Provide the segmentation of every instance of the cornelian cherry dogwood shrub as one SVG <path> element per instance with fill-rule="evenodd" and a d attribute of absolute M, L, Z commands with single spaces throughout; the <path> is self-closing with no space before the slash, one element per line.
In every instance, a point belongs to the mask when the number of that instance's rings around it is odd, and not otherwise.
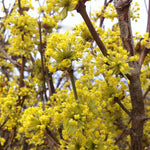
<path fill-rule="evenodd" d="M 91 17 L 89 21 L 86 20 L 86 13 L 81 11 L 85 9 L 86 0 L 48 0 L 44 1 L 36 0 L 31 2 L 31 0 L 17 0 L 8 7 L 5 0 L 1 1 L 3 13 L 0 22 L 0 42 L 0 133 L 0 149 L 40 149 L 97 150 L 137 149 L 133 141 L 137 136 L 133 137 L 134 129 L 134 103 L 132 99 L 132 73 L 135 69 L 133 64 L 136 64 L 139 60 L 141 83 L 145 108 L 145 115 L 143 115 L 144 121 L 146 120 L 141 138 L 143 149 L 148 148 L 150 140 L 150 122 L 147 120 L 149 115 L 149 78 L 150 74 L 149 67 L 149 63 L 150 59 L 148 51 L 150 46 L 149 41 L 149 30 L 143 35 L 137 32 L 133 37 L 135 54 L 131 55 L 130 51 L 126 47 L 122 37 L 122 33 L 121 29 L 116 21 L 117 15 L 117 9 L 111 1 L 104 3 L 104 6 L 91 13 Z M 63 31 L 60 25 L 70 12 L 73 14 L 75 9 L 79 12 L 85 21 L 77 25 L 70 31 Z M 132 2 L 130 8 L 130 19 L 137 22 L 139 17 L 140 4 Z M 109 29 L 103 28 L 104 24 L 104 19 L 109 19 L 113 22 Z M 141 54 L 145 55 L 145 61 L 141 63 Z M 101 44 L 104 44 L 103 50 L 108 50 L 104 54 L 101 49 Z M 98 40 L 98 35 L 102 38 Z M 36 12 L 36 15 L 31 15 Z M 59 32 L 61 30 L 65 33 Z M 102 3 L 102 1 L 96 3 Z"/>

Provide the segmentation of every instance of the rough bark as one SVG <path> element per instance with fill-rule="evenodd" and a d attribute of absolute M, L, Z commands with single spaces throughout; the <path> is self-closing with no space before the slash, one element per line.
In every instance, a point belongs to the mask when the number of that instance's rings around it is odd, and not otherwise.
<path fill-rule="evenodd" d="M 145 47 L 144 47 L 141 52 L 141 53 L 139 60 L 139 64 L 141 69 L 143 63 L 144 63 L 145 58 L 150 50 L 150 49 L 149 49 Z M 148 13 L 147 23 L 147 27 L 146 32 L 148 32 L 149 33 L 149 37 L 150 37 L 150 0 L 149 0 Z"/>
<path fill-rule="evenodd" d="M 129 87 L 130 94 L 132 106 L 132 110 L 131 115 L 132 123 L 130 135 L 131 137 L 131 150 L 142 150 L 142 144 L 143 128 L 144 122 L 142 118 L 144 117 L 144 104 L 141 86 L 140 77 L 140 68 L 137 62 L 135 61 L 129 63 L 130 67 L 134 68 L 133 69 L 130 74 L 129 77 L 130 82 Z M 130 18 L 130 10 L 129 8 L 131 0 L 114 0 L 114 5 L 116 9 L 119 23 L 121 37 L 124 49 L 126 49 L 129 53 L 130 56 L 134 56 L 135 53 L 133 40 L 131 27 Z"/>

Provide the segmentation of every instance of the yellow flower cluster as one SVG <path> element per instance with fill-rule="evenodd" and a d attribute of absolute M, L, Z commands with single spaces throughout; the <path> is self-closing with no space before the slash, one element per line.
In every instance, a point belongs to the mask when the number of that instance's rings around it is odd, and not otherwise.
<path fill-rule="evenodd" d="M 104 29 L 94 26 L 99 34 L 107 49 L 108 55 L 104 57 L 94 41 L 87 27 L 82 23 L 74 28 L 72 33 L 66 32 L 63 34 L 58 33 L 56 29 L 60 20 L 65 18 L 68 12 L 73 10 L 79 0 L 47 0 L 38 8 L 39 18 L 35 18 L 31 17 L 27 10 L 33 7 L 30 0 L 21 0 L 22 13 L 20 13 L 17 4 L 10 15 L 8 15 L 4 26 L 10 30 L 10 39 L 8 36 L 8 45 L 4 48 L 13 60 L 17 62 L 19 67 L 14 71 L 12 66 L 7 59 L 0 62 L 0 71 L 5 73 L 0 76 L 0 122 L 1 130 L 11 135 L 15 135 L 12 142 L 19 142 L 17 146 L 22 150 L 22 144 L 24 140 L 35 149 L 49 149 L 50 145 L 54 149 L 57 144 L 57 149 L 64 150 L 119 150 L 119 146 L 115 145 L 115 141 L 123 131 L 117 123 L 117 120 L 130 127 L 129 121 L 129 117 L 115 101 L 116 97 L 130 112 L 131 108 L 131 103 L 127 81 L 126 75 L 133 69 L 129 67 L 129 62 L 138 60 L 138 56 L 129 57 L 127 51 L 122 48 L 122 43 L 120 37 L 119 25 L 115 24 L 110 28 L 105 31 Z M 149 78 L 150 74 L 149 67 L 150 55 L 148 54 L 141 71 L 141 83 L 145 92 L 149 86 Z M 113 5 L 109 4 L 104 14 L 98 14 L 112 20 L 116 17 L 116 12 Z M 31 71 L 23 71 L 23 78 L 21 75 L 21 69 L 22 60 L 20 56 L 27 57 L 25 67 L 32 67 Z M 55 88 L 58 79 L 56 77 L 59 69 L 62 73 L 60 80 L 60 84 L 53 94 L 51 80 L 53 80 Z M 68 79 L 69 73 L 69 69 L 73 70 L 72 80 L 74 80 L 77 98 L 75 98 L 71 85 L 72 82 Z M 133 19 L 138 19 L 138 4 L 136 3 L 131 14 Z M 145 33 L 144 38 L 141 42 L 146 48 L 149 48 L 149 35 Z M 144 133 L 146 138 L 150 138 L 147 134 L 150 129 L 148 121 Z M 0 141 L 1 146 L 7 145 L 5 137 L 1 136 Z M 39 28 L 37 20 L 41 22 L 41 38 L 39 35 Z M 41 48 L 41 58 L 35 53 Z M 141 38 L 141 35 L 136 34 L 135 42 Z M 149 111 L 150 105 L 147 101 L 145 108 Z M 49 136 L 49 131 L 54 132 L 54 137 Z M 129 141 L 129 137 L 124 137 L 123 142 Z M 59 143 L 55 143 L 53 138 L 57 139 Z M 8 77 L 4 70 L 9 71 Z M 51 78 L 48 76 L 52 73 L 54 73 Z M 46 99 L 49 91 L 50 97 Z M 3 54 L 0 54 L 1 57 L 4 58 Z M 2 69 L 4 65 L 7 69 Z M 132 13 L 137 15 L 133 17 Z M 150 97 L 147 95 L 146 100 Z M 126 149 L 129 147 L 125 144 Z M 146 113 L 147 117 L 150 114 Z M 20 87 L 22 81 L 22 86 Z"/>
<path fill-rule="evenodd" d="M 19 120 L 22 126 L 20 126 L 19 131 L 21 133 L 25 133 L 25 136 L 30 139 L 27 141 L 31 144 L 36 144 L 34 145 L 42 144 L 44 141 L 46 129 L 46 125 L 47 127 L 50 123 L 50 120 L 48 115 L 43 111 L 41 107 L 31 107 L 27 109 L 26 109 L 23 114 L 20 120 Z"/>
<path fill-rule="evenodd" d="M 115 18 L 117 18 L 117 14 L 114 6 L 112 3 L 109 3 L 107 7 L 106 8 L 105 10 L 103 5 L 100 10 L 99 12 L 99 10 L 94 12 L 94 19 L 97 20 L 101 17 L 99 16 L 102 16 L 106 18 L 112 20 L 110 21 L 114 21 Z M 137 22 L 139 18 L 139 10 L 140 10 L 138 2 L 134 2 L 136 3 L 131 3 L 130 15 L 133 21 L 134 19 L 136 23 Z"/>
<path fill-rule="evenodd" d="M 67 32 L 64 34 L 60 34 L 54 33 L 48 38 L 47 43 L 48 41 L 47 48 L 45 54 L 46 59 L 50 62 L 48 64 L 47 62 L 48 69 L 49 67 L 50 72 L 54 72 L 58 69 L 61 70 L 65 70 L 69 69 L 72 65 L 72 62 L 81 58 L 82 56 L 82 52 L 89 48 L 89 44 L 85 45 L 83 45 L 83 42 L 81 38 L 76 38 L 76 36 Z"/>
<path fill-rule="evenodd" d="M 3 146 L 6 140 L 4 138 L 0 137 L 0 145 Z"/>
<path fill-rule="evenodd" d="M 105 11 L 104 16 L 106 18 L 108 18 L 112 20 L 113 21 L 115 17 L 116 19 L 117 15 L 115 8 L 113 4 L 109 3 L 109 4 Z"/>
<path fill-rule="evenodd" d="M 122 73 L 124 75 L 128 74 L 129 73 L 130 73 L 131 68 L 129 66 L 128 61 L 129 63 L 128 55 L 126 50 L 122 50 L 124 49 L 121 47 L 120 47 L 118 52 L 110 50 L 108 52 L 108 57 L 104 57 L 100 54 L 98 54 L 98 57 L 96 59 L 97 73 L 96 71 L 97 76 L 99 71 L 99 73 L 103 73 L 107 70 L 109 70 L 109 72 L 107 73 L 113 74 L 117 74 Z"/>
<path fill-rule="evenodd" d="M 17 100 L 18 100 L 16 93 L 18 92 L 14 91 L 15 88 L 14 87 L 8 88 L 10 87 L 6 87 L 4 88 L 3 89 L 4 93 L 2 95 L 1 93 L 0 102 L 0 114 L 1 112 L 0 118 L 0 122 L 3 123 L 9 118 L 9 119 L 5 126 L 7 130 L 11 131 L 14 126 L 16 125 L 16 121 L 18 117 L 16 111 L 17 107 L 16 109 Z M 7 92 L 7 96 L 6 94 Z M 19 107 L 18 108 L 19 110 Z"/>
<path fill-rule="evenodd" d="M 93 38 L 89 30 L 84 22 L 80 24 L 75 26 L 74 29 L 74 31 L 75 29 L 74 34 L 81 37 L 86 41 L 87 41 L 91 42 L 93 39 Z"/>
<path fill-rule="evenodd" d="M 27 57 L 34 48 L 34 38 L 32 38 L 36 35 L 37 37 L 37 23 L 36 19 L 35 19 L 27 14 L 28 13 L 24 12 L 24 15 L 20 15 L 19 13 L 14 11 L 11 16 L 7 19 L 6 26 L 9 30 L 10 29 L 11 34 L 11 38 L 9 39 L 9 43 L 12 45 L 8 47 L 8 53 L 11 55 L 21 55 Z"/>
<path fill-rule="evenodd" d="M 106 116 L 108 109 L 105 108 L 109 105 L 110 105 L 110 100 L 108 103 L 107 100 L 103 99 L 103 96 L 101 92 L 106 90 L 105 87 L 103 89 L 97 84 L 92 86 L 90 90 L 89 88 L 88 90 L 86 82 L 84 82 L 87 77 L 86 75 L 85 80 L 83 76 L 82 79 L 83 83 L 78 80 L 77 80 L 76 84 L 77 88 L 77 92 L 79 97 L 78 101 L 73 98 L 73 92 L 69 93 L 65 90 L 58 91 L 55 95 L 54 93 L 52 100 L 56 99 L 53 104 L 52 108 L 46 107 L 46 111 L 50 113 L 52 118 L 51 126 L 55 126 L 57 128 L 63 127 L 62 133 L 63 139 L 59 140 L 61 144 L 60 149 L 70 149 L 74 150 L 79 149 L 108 149 L 110 148 L 115 150 L 119 148 L 118 147 L 114 145 L 114 142 L 113 137 L 116 136 L 111 133 L 113 132 L 117 130 L 113 130 L 111 125 L 110 127 L 110 120 L 107 120 L 107 116 Z M 116 107 L 119 111 L 117 104 L 114 108 L 114 109 L 111 107 L 110 111 L 114 113 L 116 112 Z M 106 103 L 105 107 L 102 106 L 102 103 Z M 108 133 L 109 135 L 107 139 L 108 140 L 105 140 Z M 118 116 L 120 113 L 117 112 L 116 115 Z M 113 118 L 115 116 L 111 115 L 113 116 L 109 118 Z M 91 82 L 89 79 L 89 83 Z M 106 96 L 109 97 L 109 95 Z M 114 88 L 113 86 L 112 89 Z"/>
<path fill-rule="evenodd" d="M 61 18 L 61 19 L 65 19 L 67 15 L 68 11 L 70 11 L 74 10 L 77 4 L 78 0 L 47 0 L 46 2 L 48 7 L 46 8 L 48 8 L 47 11 L 49 11 L 54 10 L 60 14 Z"/>
<path fill-rule="evenodd" d="M 140 17 L 139 14 L 140 6 L 139 8 L 139 3 L 137 2 L 133 3 L 131 3 L 131 10 L 130 8 L 131 12 L 130 10 L 130 15 L 133 21 L 134 19 L 136 23 Z"/>

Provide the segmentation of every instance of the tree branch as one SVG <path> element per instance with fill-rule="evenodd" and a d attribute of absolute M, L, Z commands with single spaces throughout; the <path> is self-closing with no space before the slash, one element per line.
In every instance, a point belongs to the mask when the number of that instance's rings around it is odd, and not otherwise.
<path fill-rule="evenodd" d="M 77 101 L 78 97 L 76 89 L 74 77 L 73 73 L 73 69 L 69 70 L 68 69 L 69 76 L 71 81 L 72 87 L 74 94 L 75 99 L 76 99 Z"/>
<path fill-rule="evenodd" d="M 0 129 L 6 124 L 9 118 L 8 116 L 7 116 L 4 121 L 3 124 L 0 125 Z"/>
<path fill-rule="evenodd" d="M 5 51 L 6 50 L 2 50 L 4 49 L 0 46 L 0 52 L 2 52 L 2 53 L 6 58 L 4 59 L 8 59 L 14 66 L 21 68 L 21 67 L 22 66 L 13 60 L 11 58 Z M 30 72 L 33 70 L 26 67 L 24 67 L 24 70 Z"/>
<path fill-rule="evenodd" d="M 52 141 L 58 148 L 60 144 L 57 138 L 56 137 L 56 136 L 53 132 L 52 134 L 52 130 L 51 132 L 47 126 L 46 128 L 47 134 L 51 141 Z"/>
<path fill-rule="evenodd" d="M 121 124 L 119 121 L 119 125 L 120 125 L 125 129 L 123 131 L 117 139 L 116 138 L 115 144 L 116 144 L 121 140 L 127 135 L 130 134 L 131 129 L 129 128 L 121 122 Z M 131 117 L 128 123 L 128 126 L 131 121 Z M 118 125 L 118 124 L 117 123 L 117 125 Z"/>
<path fill-rule="evenodd" d="M 127 111 L 127 109 L 121 102 L 118 98 L 119 97 L 115 97 L 114 99 L 115 103 L 116 101 L 122 109 L 123 110 L 131 117 L 131 111 L 130 113 L 128 109 Z"/>
<path fill-rule="evenodd" d="M 150 49 L 149 49 L 145 47 L 144 47 L 142 51 L 141 52 L 139 60 L 139 65 L 141 69 L 142 64 L 143 64 L 148 52 L 150 51 Z M 146 32 L 148 32 L 149 33 L 149 37 L 150 37 L 150 0 L 149 0 L 149 4 L 148 13 L 148 17 L 147 21 L 148 19 L 147 23 L 147 27 Z"/>
<path fill-rule="evenodd" d="M 150 90 L 150 85 L 144 94 L 143 97 L 143 99 L 145 99 Z"/>
<path fill-rule="evenodd" d="M 41 22 L 38 22 L 39 28 L 40 44 L 39 50 L 41 57 L 41 63 L 42 69 L 43 81 L 43 85 L 44 93 L 46 101 L 48 100 L 46 92 L 45 79 L 45 74 L 44 67 L 45 69 L 44 65 L 43 56 L 43 52 L 42 39 L 41 26 Z"/>
<path fill-rule="evenodd" d="M 90 32 L 93 37 L 93 38 L 96 42 L 97 44 L 104 56 L 107 56 L 107 50 L 105 46 L 101 40 L 92 23 L 88 15 L 87 16 L 86 7 L 84 3 L 86 2 L 84 1 L 79 0 L 77 5 L 76 8 L 77 12 L 80 13 L 80 14 L 84 20 Z"/>
<path fill-rule="evenodd" d="M 133 70 L 131 70 L 129 77 L 128 77 L 130 81 L 129 87 L 130 97 L 131 97 L 132 109 L 131 114 L 132 122 L 130 135 L 131 139 L 131 149 L 134 150 L 142 150 L 143 148 L 142 141 L 143 133 L 144 121 L 141 121 L 142 115 L 143 117 L 145 112 L 144 108 L 144 104 L 142 91 L 140 77 L 140 69 L 138 64 L 137 61 L 130 61 L 129 64 L 129 66 L 133 68 Z M 135 51 L 134 46 L 132 34 L 130 19 L 130 11 L 129 7 L 131 2 L 130 0 L 114 0 L 114 5 L 116 9 L 117 13 L 117 17 L 119 21 L 119 24 L 122 42 L 123 44 L 123 48 L 127 50 L 129 53 L 129 57 L 135 55 Z"/>
<path fill-rule="evenodd" d="M 100 27 L 102 27 L 105 17 L 103 15 L 106 9 L 109 4 L 110 3 L 114 0 L 109 0 L 107 3 L 107 0 L 105 0 L 104 3 L 104 7 L 102 11 L 102 14 L 100 16 Z"/>

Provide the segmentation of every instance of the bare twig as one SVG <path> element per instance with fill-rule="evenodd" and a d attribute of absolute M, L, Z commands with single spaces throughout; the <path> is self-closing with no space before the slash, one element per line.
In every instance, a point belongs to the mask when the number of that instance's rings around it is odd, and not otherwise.
<path fill-rule="evenodd" d="M 123 131 L 117 139 L 116 138 L 115 144 L 116 144 L 127 135 L 130 134 L 131 129 L 127 127 L 127 126 L 122 124 L 123 123 L 119 123 L 119 125 L 123 126 L 124 130 Z M 130 121 L 131 123 L 131 118 L 128 123 L 129 126 Z"/>
<path fill-rule="evenodd" d="M 19 89 L 23 86 L 23 82 L 24 74 L 25 60 L 26 61 L 25 57 L 22 57 L 22 62 L 20 74 L 19 85 Z"/>
<path fill-rule="evenodd" d="M 6 9 L 4 2 L 4 0 L 2 0 L 3 8 L 6 15 L 5 17 L 7 17 L 8 13 L 8 9 Z"/>
<path fill-rule="evenodd" d="M 145 47 L 144 47 L 142 51 L 141 50 L 141 54 L 139 59 L 139 63 L 140 69 L 142 65 L 147 55 L 147 54 L 150 50 L 150 49 L 149 49 Z M 150 0 L 149 0 L 149 4 L 148 13 L 148 17 L 147 21 L 148 19 L 147 23 L 147 27 L 146 32 L 148 32 L 149 33 L 149 37 L 150 37 Z"/>
<path fill-rule="evenodd" d="M 51 88 L 49 78 L 48 72 L 48 68 L 46 67 L 45 69 L 46 73 L 46 77 L 48 88 L 49 92 L 49 96 L 52 96 Z"/>
<path fill-rule="evenodd" d="M 3 59 L 7 59 L 15 66 L 21 68 L 22 66 L 13 60 L 11 58 L 1 46 L 0 47 L 0 53 L 1 51 L 6 58 Z M 24 67 L 24 70 L 30 72 L 33 70 L 26 67 Z"/>
<path fill-rule="evenodd" d="M 46 101 L 48 100 L 46 92 L 45 79 L 45 74 L 44 67 L 45 69 L 44 65 L 43 56 L 43 52 L 42 39 L 41 26 L 41 22 L 38 22 L 39 28 L 40 44 L 39 51 L 40 51 L 41 59 L 42 72 L 43 76 L 43 83 L 44 93 Z"/>
<path fill-rule="evenodd" d="M 53 80 L 52 73 L 49 73 L 49 78 L 51 90 L 52 94 L 56 93 L 55 92 L 55 90 Z"/>
<path fill-rule="evenodd" d="M 47 134 L 49 139 L 50 139 L 58 148 L 60 144 L 57 138 L 56 137 L 56 136 L 53 132 L 52 134 L 52 130 L 51 132 L 47 126 L 46 128 Z"/>
<path fill-rule="evenodd" d="M 119 97 L 115 97 L 114 99 L 115 103 L 116 101 L 122 109 L 123 110 L 131 117 L 131 112 L 129 112 L 129 111 L 121 102 L 118 98 Z"/>
<path fill-rule="evenodd" d="M 97 44 L 104 56 L 107 56 L 107 50 L 104 44 L 101 40 L 92 23 L 86 11 L 86 7 L 84 3 L 87 1 L 85 0 L 83 1 L 79 0 L 77 5 L 76 8 L 77 12 L 80 13 L 80 14 L 84 20 L 90 32 L 93 37 L 93 38 L 96 42 Z"/>
<path fill-rule="evenodd" d="M 73 73 L 73 69 L 69 69 L 71 70 L 68 70 L 69 76 L 71 81 L 72 87 L 74 94 L 75 99 L 76 99 L 77 101 L 78 97 L 76 89 L 74 77 Z"/>
<path fill-rule="evenodd" d="M 9 118 L 8 116 L 7 116 L 4 121 L 2 125 L 1 124 L 0 129 L 6 124 Z"/>
<path fill-rule="evenodd" d="M 144 94 L 143 97 L 145 99 L 150 90 L 150 85 Z"/>
<path fill-rule="evenodd" d="M 103 15 L 106 9 L 109 4 L 110 3 L 114 0 L 109 0 L 107 3 L 107 0 L 105 0 L 104 3 L 104 7 L 102 11 L 102 14 L 100 16 L 100 27 L 102 27 L 105 17 Z"/>
<path fill-rule="evenodd" d="M 127 135 L 130 133 L 130 129 L 128 128 L 124 129 L 123 131 L 117 139 L 116 138 L 115 144 L 116 144 Z"/>

